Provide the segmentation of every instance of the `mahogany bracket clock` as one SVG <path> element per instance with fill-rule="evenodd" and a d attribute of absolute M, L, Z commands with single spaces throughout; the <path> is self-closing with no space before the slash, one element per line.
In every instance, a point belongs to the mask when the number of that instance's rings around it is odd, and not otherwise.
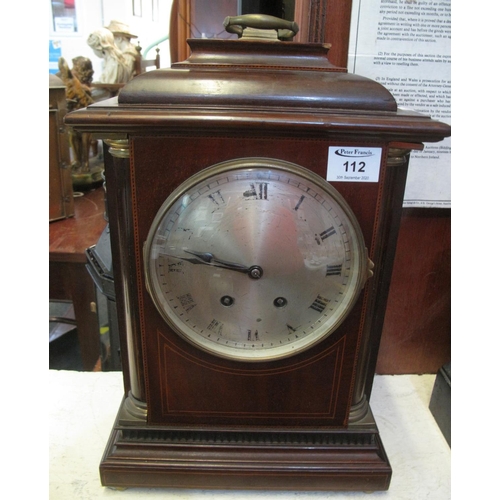
<path fill-rule="evenodd" d="M 296 24 L 267 17 L 245 16 L 225 19 L 227 29 L 241 36 L 233 40 L 189 40 L 192 54 L 186 61 L 136 77 L 114 98 L 67 115 L 66 124 L 104 139 L 108 213 L 125 392 L 100 468 L 102 485 L 118 487 L 147 486 L 232 489 L 350 490 L 381 490 L 388 489 L 392 472 L 369 403 L 392 268 L 410 151 L 450 135 L 449 126 L 414 112 L 400 110 L 391 94 L 376 82 L 331 65 L 327 58 L 329 45 L 286 42 L 297 29 Z"/>

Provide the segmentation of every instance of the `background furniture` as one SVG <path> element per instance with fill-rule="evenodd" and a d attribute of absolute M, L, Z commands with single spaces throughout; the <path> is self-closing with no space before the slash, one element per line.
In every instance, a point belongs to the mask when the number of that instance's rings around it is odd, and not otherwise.
<path fill-rule="evenodd" d="M 160 50 L 158 46 L 154 49 L 156 54 L 154 58 L 150 59 L 144 59 L 142 56 L 142 47 L 139 45 L 136 46 L 139 56 L 136 62 L 136 71 L 137 75 L 147 71 L 148 68 L 156 69 L 160 69 Z"/>
<path fill-rule="evenodd" d="M 106 225 L 104 217 L 104 189 L 101 187 L 75 199 L 75 214 L 73 218 L 53 222 L 49 224 L 49 300 L 69 300 L 73 302 L 78 335 L 84 369 L 92 370 L 98 361 L 100 352 L 99 327 L 97 315 L 97 301 L 94 283 L 86 268 L 86 249 L 97 242 Z"/>
<path fill-rule="evenodd" d="M 451 210 L 432 208 L 403 208 L 401 221 L 384 325 L 377 364 L 376 373 L 383 374 L 437 373 L 441 366 L 451 360 Z"/>
<path fill-rule="evenodd" d="M 55 75 L 49 75 L 49 221 L 71 217 L 74 211 L 72 183 L 70 165 L 70 160 L 69 141 L 63 121 L 67 111 L 66 96 L 66 87 L 63 81 Z"/>

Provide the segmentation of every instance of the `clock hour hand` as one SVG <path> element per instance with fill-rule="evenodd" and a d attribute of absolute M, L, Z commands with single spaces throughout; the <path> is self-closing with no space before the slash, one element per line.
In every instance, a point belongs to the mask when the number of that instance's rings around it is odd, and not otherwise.
<path fill-rule="evenodd" d="M 234 263 L 222 260 L 215 257 L 212 253 L 208 252 L 200 252 L 194 251 L 184 250 L 184 252 L 195 256 L 197 259 L 183 259 L 195 264 L 204 264 L 236 271 L 247 273 L 251 270 L 249 267 Z"/>
<path fill-rule="evenodd" d="M 247 274 L 254 279 L 258 279 L 262 277 L 263 271 L 259 266 L 253 266 L 249 267 L 239 264 L 219 259 L 209 252 L 201 252 L 184 250 L 184 252 L 194 256 L 194 259 L 188 258 L 180 258 L 183 260 L 196 264 L 203 264 L 219 268 L 231 270 Z"/>

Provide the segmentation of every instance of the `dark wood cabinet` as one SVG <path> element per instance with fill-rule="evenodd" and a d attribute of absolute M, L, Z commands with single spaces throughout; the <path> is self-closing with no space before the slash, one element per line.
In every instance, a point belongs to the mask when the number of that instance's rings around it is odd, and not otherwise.
<path fill-rule="evenodd" d="M 407 208 L 402 210 L 402 216 L 395 256 L 394 266 L 376 370 L 379 374 L 437 373 L 440 368 L 451 360 L 451 209 Z"/>
<path fill-rule="evenodd" d="M 54 75 L 49 75 L 49 221 L 57 220 L 71 217 L 74 213 L 73 190 L 72 186 L 69 142 L 63 121 L 67 111 L 66 100 L 66 88 L 63 82 L 59 78 Z"/>

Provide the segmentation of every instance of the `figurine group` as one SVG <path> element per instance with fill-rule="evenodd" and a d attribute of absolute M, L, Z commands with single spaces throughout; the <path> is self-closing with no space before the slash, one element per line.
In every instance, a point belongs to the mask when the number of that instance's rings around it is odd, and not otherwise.
<path fill-rule="evenodd" d="M 127 25 L 114 19 L 108 26 L 96 30 L 89 35 L 87 42 L 97 56 L 103 60 L 103 71 L 99 81 L 106 84 L 126 83 L 132 79 L 137 73 L 137 67 L 140 57 L 137 47 L 131 43 L 131 38 L 137 38 L 137 36 L 131 33 Z"/>
<path fill-rule="evenodd" d="M 61 57 L 58 62 L 59 72 L 59 76 L 66 87 L 66 100 L 68 112 L 88 106 L 94 102 L 90 86 L 92 82 L 93 72 L 91 61 L 87 58 L 80 56 L 73 59 L 73 67 L 70 69 L 65 59 Z M 85 173 L 90 171 L 89 164 L 89 150 L 91 142 L 90 134 L 83 134 L 72 129 L 68 129 L 69 144 L 73 152 L 72 172 Z"/>

